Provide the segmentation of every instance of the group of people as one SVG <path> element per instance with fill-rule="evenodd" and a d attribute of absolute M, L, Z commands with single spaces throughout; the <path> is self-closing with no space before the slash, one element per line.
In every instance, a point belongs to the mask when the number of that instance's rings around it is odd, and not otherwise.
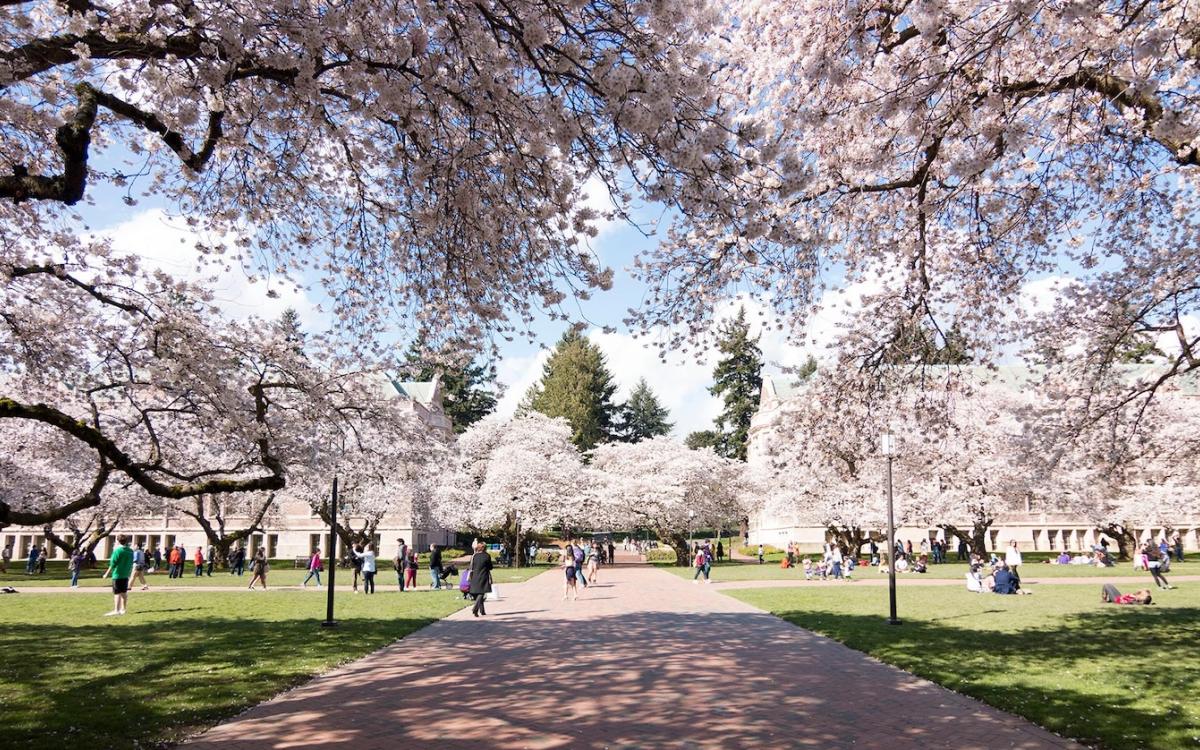
<path fill-rule="evenodd" d="M 860 562 L 840 545 L 832 543 L 824 543 L 820 560 L 814 560 L 812 556 L 801 556 L 799 544 L 788 543 L 785 555 L 780 562 L 780 567 L 784 569 L 798 568 L 802 569 L 805 580 L 852 580 L 853 572 Z"/>
<path fill-rule="evenodd" d="M 970 569 L 966 575 L 967 590 L 978 593 L 991 593 L 1008 595 L 1017 594 L 1024 595 L 1032 592 L 1021 587 L 1020 569 L 1023 564 L 1023 558 L 1015 540 L 1011 540 L 1003 559 L 993 554 L 990 561 L 990 570 L 985 573 L 985 564 L 981 557 L 976 554 L 971 555 Z"/>
<path fill-rule="evenodd" d="M 579 539 L 568 540 L 561 557 L 561 565 L 565 575 L 564 593 L 563 600 L 578 599 L 580 583 L 584 589 L 597 582 L 599 565 L 606 559 L 612 559 L 616 552 L 613 543 L 609 540 L 607 548 L 595 539 L 587 546 Z"/>

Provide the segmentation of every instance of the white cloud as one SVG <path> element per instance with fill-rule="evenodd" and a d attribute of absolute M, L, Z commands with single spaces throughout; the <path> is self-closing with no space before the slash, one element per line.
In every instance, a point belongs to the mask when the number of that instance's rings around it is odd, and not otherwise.
<path fill-rule="evenodd" d="M 309 330 L 326 330 L 328 321 L 304 291 L 285 281 L 262 281 L 252 282 L 240 266 L 218 262 L 199 268 L 200 254 L 196 248 L 197 243 L 231 245 L 223 239 L 204 236 L 187 226 L 185 220 L 169 216 L 159 208 L 140 212 L 123 222 L 99 233 L 111 239 L 114 249 L 120 253 L 138 256 L 146 266 L 158 269 L 176 278 L 203 283 L 214 295 L 214 302 L 225 315 L 239 320 L 254 316 L 267 319 L 277 318 L 288 307 L 296 309 L 305 328 Z"/>

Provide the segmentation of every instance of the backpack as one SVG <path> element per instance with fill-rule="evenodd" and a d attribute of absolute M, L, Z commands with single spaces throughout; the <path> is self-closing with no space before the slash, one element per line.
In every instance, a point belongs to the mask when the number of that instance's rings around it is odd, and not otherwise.
<path fill-rule="evenodd" d="M 576 546 L 574 549 L 573 558 L 576 563 L 582 563 L 584 559 L 584 553 L 581 547 Z"/>

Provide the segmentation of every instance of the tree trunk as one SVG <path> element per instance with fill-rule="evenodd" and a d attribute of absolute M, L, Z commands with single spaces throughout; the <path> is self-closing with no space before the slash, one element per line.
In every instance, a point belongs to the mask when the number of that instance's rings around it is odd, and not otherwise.
<path fill-rule="evenodd" d="M 1118 560 L 1127 562 L 1130 558 L 1130 549 L 1136 547 L 1137 542 L 1136 538 L 1124 524 L 1116 523 L 1110 523 L 1099 529 L 1104 535 L 1112 537 L 1116 541 L 1118 548 Z"/>
<path fill-rule="evenodd" d="M 676 565 L 680 567 L 688 567 L 691 563 L 691 556 L 687 538 L 684 534 L 677 532 L 660 532 L 658 537 L 666 539 L 676 555 Z"/>

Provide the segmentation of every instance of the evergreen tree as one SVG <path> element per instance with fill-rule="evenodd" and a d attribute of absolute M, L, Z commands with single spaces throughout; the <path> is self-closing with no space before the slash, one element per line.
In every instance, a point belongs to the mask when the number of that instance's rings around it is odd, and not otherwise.
<path fill-rule="evenodd" d="M 580 450 L 589 450 L 599 443 L 612 440 L 614 435 L 613 417 L 616 409 L 612 402 L 616 387 L 602 351 L 572 328 L 564 334 L 544 367 L 542 379 L 527 392 L 521 406 L 553 417 L 564 417 L 573 427 L 572 440 Z"/>
<path fill-rule="evenodd" d="M 305 341 L 305 335 L 302 328 L 298 313 L 295 308 L 289 307 L 282 312 L 279 321 L 279 325 L 284 334 L 285 339 L 297 353 L 302 353 Z"/>
<path fill-rule="evenodd" d="M 722 397 L 724 407 L 716 420 L 716 427 L 722 438 L 717 448 L 719 453 L 727 457 L 745 461 L 750 421 L 758 408 L 762 383 L 761 376 L 762 356 L 757 337 L 751 338 L 744 308 L 739 308 L 737 317 L 721 325 L 718 329 L 717 349 L 723 356 L 718 362 L 714 372 L 714 385 L 709 388 L 711 394 Z"/>
<path fill-rule="evenodd" d="M 814 356 L 810 354 L 802 365 L 798 369 L 796 373 L 798 380 L 802 382 L 806 380 L 816 373 L 818 367 L 818 363 Z"/>
<path fill-rule="evenodd" d="M 441 374 L 442 405 L 444 412 L 451 421 L 456 434 L 461 434 L 472 424 L 482 419 L 495 410 L 497 403 L 497 396 L 494 390 L 488 386 L 496 382 L 495 367 L 489 364 L 483 365 L 473 361 L 460 368 L 434 366 L 423 356 L 424 342 L 419 340 L 413 343 L 406 355 L 406 369 L 408 376 L 417 381 L 431 381 L 437 373 Z"/>
<path fill-rule="evenodd" d="M 705 448 L 711 448 L 718 449 L 718 453 L 722 442 L 722 437 L 721 433 L 715 430 L 702 430 L 689 433 L 685 439 L 685 445 L 689 448 L 695 450 Z"/>
<path fill-rule="evenodd" d="M 640 378 L 627 401 L 620 409 L 621 422 L 617 432 L 622 441 L 634 443 L 653 437 L 669 434 L 674 424 L 667 421 L 670 411 L 662 406 L 644 379 Z"/>

